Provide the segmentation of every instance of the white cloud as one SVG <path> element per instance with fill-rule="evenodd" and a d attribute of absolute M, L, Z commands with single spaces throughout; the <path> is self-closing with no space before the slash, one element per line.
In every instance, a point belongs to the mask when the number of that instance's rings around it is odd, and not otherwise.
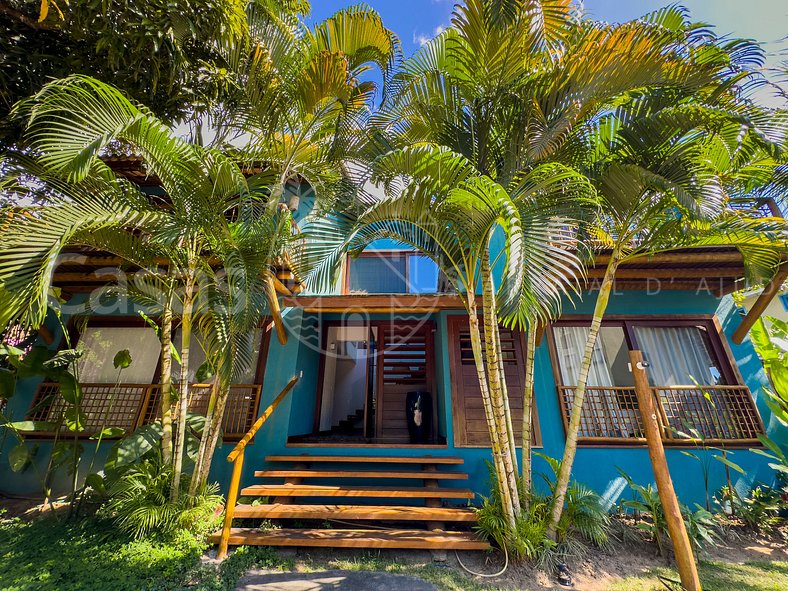
<path fill-rule="evenodd" d="M 446 25 L 439 25 L 433 30 L 432 35 L 429 35 L 414 31 L 413 36 L 413 43 L 422 46 L 426 45 L 431 39 L 439 35 L 445 31 L 447 27 Z"/>

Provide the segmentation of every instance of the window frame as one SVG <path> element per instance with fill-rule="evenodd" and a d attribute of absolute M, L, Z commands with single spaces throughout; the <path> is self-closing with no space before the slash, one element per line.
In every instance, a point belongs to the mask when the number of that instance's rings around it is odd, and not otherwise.
<path fill-rule="evenodd" d="M 356 257 L 346 256 L 344 262 L 344 269 L 342 285 L 342 295 L 358 295 L 381 296 L 410 295 L 429 295 L 429 292 L 420 293 L 412 291 L 411 264 L 410 258 L 414 256 L 420 256 L 429 259 L 426 255 L 420 254 L 418 250 L 412 249 L 376 249 L 361 252 Z M 379 257 L 380 255 L 391 256 L 401 256 L 405 258 L 406 291 L 401 293 L 389 292 L 369 292 L 363 293 L 359 292 L 355 293 L 351 291 L 350 287 L 351 283 L 351 266 L 353 259 Z M 436 285 L 436 295 L 438 292 Z"/>
<path fill-rule="evenodd" d="M 602 326 L 617 326 L 623 329 L 628 351 L 637 350 L 638 344 L 633 328 L 637 326 L 666 327 L 701 326 L 705 328 L 710 352 L 719 368 L 724 385 L 741 387 L 749 390 L 738 367 L 718 317 L 714 314 L 662 315 L 606 315 L 602 321 Z M 565 435 L 568 429 L 568 423 L 561 392 L 561 388 L 571 388 L 577 386 L 563 383 L 560 361 L 557 350 L 554 329 L 561 326 L 590 326 L 594 316 L 587 315 L 565 315 L 551 324 L 546 331 L 548 349 L 555 388 L 556 397 Z M 643 447 L 646 443 L 640 438 L 612 437 L 578 437 L 578 446 L 598 447 L 602 445 L 612 445 L 616 447 Z M 672 440 L 668 441 L 663 438 L 663 442 L 678 447 L 695 447 L 698 443 L 693 440 Z M 758 446 L 749 440 L 727 439 L 725 445 L 750 447 Z M 756 405 L 750 392 L 751 401 L 757 417 L 761 432 L 765 432 L 763 423 Z"/>

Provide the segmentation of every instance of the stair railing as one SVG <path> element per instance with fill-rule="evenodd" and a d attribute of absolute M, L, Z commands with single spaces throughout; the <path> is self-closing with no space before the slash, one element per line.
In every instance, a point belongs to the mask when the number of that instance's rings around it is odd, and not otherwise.
<path fill-rule="evenodd" d="M 225 509 L 225 515 L 218 548 L 218 558 L 223 559 L 227 554 L 234 511 L 237 502 L 244 460 L 245 448 L 258 431 L 286 396 L 293 388 L 303 375 L 303 371 L 289 380 L 284 388 L 227 456 L 227 461 L 233 463 L 233 469 Z"/>

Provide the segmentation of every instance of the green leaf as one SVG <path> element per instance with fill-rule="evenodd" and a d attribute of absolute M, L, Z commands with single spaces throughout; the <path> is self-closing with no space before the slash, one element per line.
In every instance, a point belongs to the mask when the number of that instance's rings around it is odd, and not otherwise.
<path fill-rule="evenodd" d="M 51 374 L 44 366 L 45 362 L 53 357 L 54 352 L 43 346 L 34 346 L 24 357 L 18 368 L 17 375 L 19 379 L 34 377 L 47 376 Z"/>
<path fill-rule="evenodd" d="M 78 359 L 85 353 L 81 350 L 69 349 L 59 351 L 51 358 L 42 363 L 43 368 L 48 371 L 58 371 L 66 368 Z"/>
<path fill-rule="evenodd" d="M 212 365 L 207 361 L 198 368 L 195 374 L 195 378 L 198 383 L 207 383 L 214 378 L 214 373 Z"/>
<path fill-rule="evenodd" d="M 67 403 L 71 405 L 77 405 L 81 402 L 83 394 L 80 385 L 72 373 L 65 372 L 60 375 L 58 381 L 60 385 L 60 394 Z"/>
<path fill-rule="evenodd" d="M 117 369 L 125 369 L 129 367 L 132 363 L 132 358 L 129 350 L 125 349 L 117 352 L 113 360 L 113 366 Z"/>
<path fill-rule="evenodd" d="M 23 432 L 53 432 L 57 429 L 57 424 L 53 422 L 39 421 L 17 421 L 9 423 L 9 426 L 18 431 Z"/>
<path fill-rule="evenodd" d="M 85 428 L 86 417 L 82 409 L 76 406 L 74 406 L 67 409 L 64 414 L 64 421 L 69 430 L 73 432 L 82 432 Z"/>
<path fill-rule="evenodd" d="M 85 481 L 85 485 L 89 487 L 101 495 L 104 495 L 106 492 L 106 487 L 104 479 L 100 474 L 95 473 L 91 473 L 86 476 Z"/>
<path fill-rule="evenodd" d="M 100 431 L 90 436 L 90 439 L 97 440 L 100 438 L 103 439 L 113 439 L 122 437 L 125 433 L 125 429 L 118 427 L 107 427 Z"/>
<path fill-rule="evenodd" d="M 16 377 L 14 372 L 6 368 L 0 368 L 0 399 L 9 399 L 14 395 L 16 388 Z"/>
<path fill-rule="evenodd" d="M 162 434 L 162 429 L 160 425 L 156 424 L 152 424 L 141 427 L 115 444 L 110 451 L 105 466 L 105 471 L 114 471 L 137 462 L 144 456 L 159 446 Z"/>
<path fill-rule="evenodd" d="M 8 456 L 10 467 L 13 472 L 18 473 L 25 469 L 31 460 L 32 458 L 32 452 L 24 442 L 22 442 L 9 451 Z"/>
<path fill-rule="evenodd" d="M 740 466 L 726 457 L 719 455 L 715 455 L 714 458 L 720 462 L 724 464 L 743 475 L 746 475 L 746 471 Z"/>

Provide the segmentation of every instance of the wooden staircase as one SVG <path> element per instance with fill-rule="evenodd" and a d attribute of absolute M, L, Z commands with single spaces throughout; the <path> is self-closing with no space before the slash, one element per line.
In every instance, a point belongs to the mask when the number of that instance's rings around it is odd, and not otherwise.
<path fill-rule="evenodd" d="M 488 544 L 478 539 L 469 527 L 477 520 L 474 511 L 466 507 L 444 506 L 445 500 L 466 501 L 474 497 L 468 489 L 440 486 L 441 482 L 467 480 L 467 473 L 444 470 L 448 466 L 460 466 L 464 460 L 455 457 L 346 456 L 291 455 L 266 457 L 267 463 L 276 465 L 275 469 L 254 472 L 255 476 L 267 480 L 281 480 L 275 484 L 256 484 L 240 490 L 242 497 L 268 500 L 263 504 L 236 504 L 232 513 L 235 519 L 285 520 L 280 529 L 263 530 L 253 527 L 231 527 L 227 541 L 229 545 L 300 546 L 323 547 L 481 550 L 489 548 Z M 297 527 L 287 520 L 316 521 L 315 526 Z M 220 542 L 222 533 L 216 533 L 213 541 Z M 332 529 L 316 527 L 330 522 Z"/>
<path fill-rule="evenodd" d="M 426 549 L 444 551 L 448 549 L 477 550 L 486 549 L 490 546 L 476 537 L 468 526 L 477 520 L 474 511 L 468 508 L 443 506 L 443 500 L 468 501 L 474 496 L 470 490 L 439 485 L 447 481 L 465 480 L 469 477 L 463 472 L 443 470 L 448 466 L 463 465 L 463 459 L 454 457 L 435 457 L 303 455 L 267 456 L 267 463 L 276 465 L 275 469 L 254 472 L 257 478 L 282 480 L 275 484 L 257 484 L 240 489 L 246 447 L 261 427 L 300 379 L 300 375 L 293 377 L 226 458 L 233 466 L 222 530 L 211 537 L 218 546 L 217 558 L 226 558 L 229 545 L 243 545 Z M 233 527 L 233 519 L 256 520 L 297 520 L 315 521 L 319 525 L 329 521 L 333 529 L 315 527 L 297 527 L 291 522 L 288 527 L 264 530 L 259 527 Z M 238 503 L 239 491 L 242 496 L 266 500 L 263 504 Z M 400 486 L 401 480 L 409 485 Z"/>

